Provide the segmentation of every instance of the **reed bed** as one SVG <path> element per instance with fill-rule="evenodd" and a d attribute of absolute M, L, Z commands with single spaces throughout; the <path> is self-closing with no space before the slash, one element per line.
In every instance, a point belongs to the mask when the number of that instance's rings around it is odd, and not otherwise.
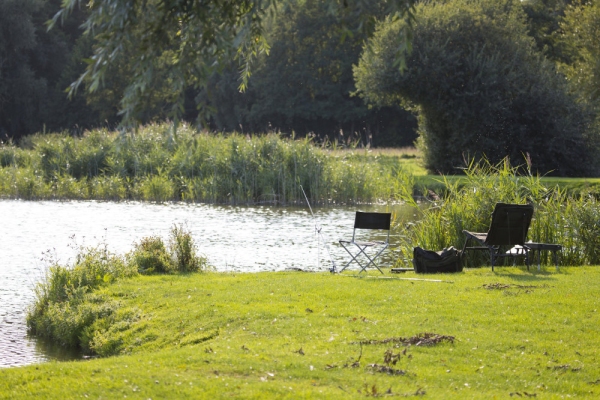
<path fill-rule="evenodd" d="M 205 134 L 185 125 L 175 131 L 170 124 L 156 124 L 143 127 L 135 133 L 121 133 L 98 130 L 91 131 L 78 138 L 63 134 L 37 135 L 26 138 L 20 147 L 7 145 L 0 146 L 0 197 L 34 199 L 93 199 L 117 201 L 131 199 L 161 202 L 168 201 L 184 201 L 232 204 L 249 203 L 293 204 L 304 200 L 300 187 L 304 188 L 313 203 L 366 203 L 393 198 L 395 188 L 404 183 L 398 180 L 404 176 L 400 162 L 381 156 L 358 157 L 357 153 L 368 153 L 365 149 L 340 153 L 325 146 L 317 146 L 309 138 L 298 140 L 286 139 L 277 134 L 250 137 L 237 134 Z"/>
<path fill-rule="evenodd" d="M 457 181 L 450 181 L 444 178 L 439 179 L 447 191 L 446 196 L 438 196 L 431 191 L 430 198 L 435 198 L 427 208 L 416 202 L 409 192 L 398 193 L 402 199 L 420 211 L 422 216 L 419 221 L 407 223 L 400 239 L 400 250 L 402 255 L 398 261 L 399 264 L 410 264 L 414 246 L 437 250 L 450 246 L 461 249 L 465 240 L 462 231 L 487 232 L 491 218 L 491 214 L 496 203 L 501 202 L 522 204 L 531 203 L 535 206 L 534 216 L 528 234 L 528 240 L 545 243 L 557 243 L 562 245 L 561 260 L 562 265 L 600 265 L 600 205 L 594 195 L 582 195 L 572 196 L 558 187 L 546 187 L 539 176 L 527 175 L 520 175 L 518 171 L 523 169 L 511 166 L 507 159 L 495 166 L 486 161 L 472 162 L 465 170 L 466 177 L 458 187 Z M 477 265 L 487 260 L 484 256 L 477 257 L 469 255 L 469 260 Z M 543 254 L 544 262 L 548 261 L 549 254 Z"/>

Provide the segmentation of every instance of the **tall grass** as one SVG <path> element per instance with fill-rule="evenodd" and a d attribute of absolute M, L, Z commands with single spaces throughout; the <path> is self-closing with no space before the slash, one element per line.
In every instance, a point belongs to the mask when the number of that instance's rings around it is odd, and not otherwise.
<path fill-rule="evenodd" d="M 124 258 L 110 253 L 105 246 L 92 247 L 81 248 L 72 266 L 64 266 L 54 262 L 48 269 L 45 278 L 35 288 L 35 294 L 36 300 L 28 312 L 27 319 L 27 324 L 30 331 L 38 336 L 52 339 L 62 346 L 89 348 L 83 330 L 95 321 L 109 316 L 114 313 L 118 305 L 114 302 L 108 301 L 93 293 L 94 289 L 120 278 L 135 275 L 137 271 L 125 262 Z"/>
<path fill-rule="evenodd" d="M 562 245 L 561 263 L 567 265 L 591 265 L 600 264 L 600 206 L 594 196 L 579 195 L 573 198 L 557 187 L 551 189 L 543 185 L 540 177 L 530 175 L 519 175 L 518 168 L 511 166 L 508 159 L 494 166 L 485 160 L 478 163 L 473 162 L 465 169 L 466 181 L 462 182 L 460 187 L 455 183 L 442 179 L 448 193 L 427 207 L 417 204 L 408 192 L 400 193 L 400 197 L 412 206 L 417 207 L 422 214 L 422 218 L 417 222 L 407 224 L 401 239 L 400 247 L 402 256 L 397 263 L 409 264 L 414 246 L 437 250 L 450 246 L 461 249 L 465 239 L 462 231 L 487 232 L 495 204 L 499 202 L 523 204 L 532 203 L 535 208 L 533 219 L 528 234 L 528 240 L 543 243 L 557 243 Z M 469 261 L 477 264 L 486 260 L 483 255 L 477 256 L 469 255 Z"/>
<path fill-rule="evenodd" d="M 111 330 L 124 328 L 128 326 L 115 326 L 115 321 L 119 320 L 121 325 L 134 322 L 138 313 L 134 310 L 121 310 L 119 302 L 106 298 L 96 290 L 122 278 L 135 276 L 139 274 L 202 272 L 208 268 L 206 257 L 198 256 L 196 246 L 190 234 L 183 226 L 174 225 L 172 229 L 167 247 L 160 237 L 148 237 L 135 244 L 132 252 L 126 255 L 117 255 L 112 253 L 103 245 L 88 247 L 81 247 L 72 265 L 61 265 L 55 262 L 51 263 L 44 278 L 35 288 L 35 301 L 28 311 L 27 318 L 27 326 L 32 333 L 40 337 L 48 338 L 61 345 L 105 355 L 112 354 L 121 347 L 111 339 Z"/>
<path fill-rule="evenodd" d="M 288 204 L 302 201 L 301 184 L 313 203 L 363 203 L 391 199 L 402 163 L 380 156 L 365 157 L 357 155 L 368 150 L 341 153 L 315 144 L 309 139 L 293 140 L 274 134 L 253 137 L 236 134 L 205 134 L 184 125 L 175 132 L 170 124 L 146 125 L 134 134 L 123 134 L 101 130 L 89 131 L 79 139 L 63 134 L 37 135 L 27 137 L 19 147 L 9 144 L 0 147 L 0 196 L 30 199 L 100 199 L 113 200 L 132 199 L 161 202 L 176 201 L 223 203 L 267 203 Z"/>

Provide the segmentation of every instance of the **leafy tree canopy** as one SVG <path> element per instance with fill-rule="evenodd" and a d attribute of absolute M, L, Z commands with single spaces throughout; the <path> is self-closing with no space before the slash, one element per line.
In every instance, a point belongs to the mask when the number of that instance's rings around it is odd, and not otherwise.
<path fill-rule="evenodd" d="M 327 5 L 319 0 L 288 0 L 279 10 L 275 19 L 267 24 L 266 35 L 271 47 L 269 55 L 260 56 L 253 68 L 253 74 L 245 93 L 238 93 L 234 67 L 211 79 L 207 89 L 202 95 L 213 108 L 212 119 L 215 129 L 260 132 L 276 130 L 289 133 L 293 131 L 298 137 L 312 132 L 320 138 L 326 137 L 352 141 L 360 139 L 364 144 L 379 145 L 411 145 L 414 140 L 414 117 L 398 107 L 386 107 L 382 109 L 369 109 L 362 99 L 350 96 L 355 89 L 352 67 L 358 61 L 367 33 L 356 30 L 363 16 L 349 15 L 340 18 L 327 12 Z M 384 11 L 378 1 L 371 1 L 372 9 L 368 11 L 373 15 L 383 16 Z M 353 34 L 347 37 L 344 29 L 349 29 Z"/>
<path fill-rule="evenodd" d="M 78 26 L 81 21 L 79 13 L 73 16 L 70 21 L 59 28 L 48 32 L 44 24 L 59 8 L 60 0 L 0 0 L 0 140 L 7 138 L 17 138 L 23 135 L 43 130 L 44 124 L 50 129 L 56 129 L 60 127 L 55 106 L 58 101 L 64 103 L 64 86 L 58 85 L 64 72 L 64 66 L 68 61 L 72 44 L 80 34 Z"/>
<path fill-rule="evenodd" d="M 64 19 L 77 7 L 84 3 L 88 10 L 88 17 L 84 25 L 87 34 L 93 35 L 96 41 L 93 55 L 87 60 L 88 64 L 86 71 L 71 87 L 74 91 L 81 82 L 88 80 L 88 89 L 93 92 L 99 88 L 108 69 L 124 57 L 132 58 L 132 81 L 128 83 L 121 101 L 121 110 L 125 123 L 134 122 L 140 114 L 147 97 L 152 95 L 152 84 L 158 72 L 171 89 L 172 116 L 176 118 L 183 113 L 186 88 L 190 87 L 205 88 L 209 76 L 235 57 L 240 61 L 241 89 L 245 88 L 250 72 L 251 62 L 262 52 L 268 52 L 269 45 L 265 38 L 265 22 L 276 9 L 278 1 L 274 0 L 103 0 L 85 1 L 79 0 L 63 0 L 63 8 L 54 16 L 54 22 Z M 360 15 L 371 2 L 367 0 L 326 0 L 330 13 L 341 15 L 354 13 Z M 410 19 L 415 0 L 384 0 L 384 4 L 389 14 Z M 360 26 L 367 30 L 371 24 L 369 18 Z M 406 39 L 398 49 L 406 46 Z"/>
<path fill-rule="evenodd" d="M 543 52 L 551 61 L 560 61 L 563 57 L 562 48 L 560 40 L 560 23 L 564 15 L 565 10 L 573 0 L 522 0 L 521 3 L 526 14 L 529 25 L 529 33 L 534 39 L 539 50 Z"/>
<path fill-rule="evenodd" d="M 398 46 L 397 35 L 404 21 L 382 22 L 371 43 L 370 49 L 364 52 L 355 73 L 359 93 L 370 101 L 381 104 L 405 104 L 419 112 L 420 145 L 423 149 L 428 169 L 437 172 L 457 172 L 467 157 L 486 157 L 495 163 L 508 156 L 514 160 L 523 160 L 523 155 L 530 154 L 533 170 L 542 173 L 585 176 L 595 173 L 594 138 L 589 137 L 591 114 L 569 94 L 564 80 L 536 48 L 533 39 L 527 35 L 528 29 L 520 1 L 472 0 L 450 0 L 442 3 L 422 3 L 417 8 L 412 53 L 407 58 L 407 71 L 402 75 L 394 66 L 394 49 Z"/>
<path fill-rule="evenodd" d="M 561 40 L 565 49 L 566 59 L 560 69 L 564 72 L 583 101 L 593 105 L 600 113 L 600 1 L 577 1 L 566 10 L 565 17 L 561 25 L 562 31 Z"/>

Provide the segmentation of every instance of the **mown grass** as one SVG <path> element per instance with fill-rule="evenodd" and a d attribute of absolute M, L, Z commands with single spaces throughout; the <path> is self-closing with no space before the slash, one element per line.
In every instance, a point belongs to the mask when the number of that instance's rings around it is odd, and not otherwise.
<path fill-rule="evenodd" d="M 405 147 L 401 148 L 372 148 L 368 149 L 362 148 L 335 148 L 329 149 L 330 153 L 339 158 L 343 158 L 351 155 L 363 161 L 370 162 L 375 162 L 383 165 L 394 166 L 399 165 L 405 172 L 418 177 L 427 175 L 427 171 L 422 165 L 422 155 L 420 151 L 413 147 Z"/>
<path fill-rule="evenodd" d="M 542 398 L 596 398 L 600 392 L 600 336 L 597 298 L 600 294 L 600 270 L 596 267 L 573 267 L 530 272 L 514 267 L 499 267 L 494 273 L 487 267 L 453 275 L 415 275 L 409 272 L 402 277 L 434 279 L 446 282 L 368 278 L 314 273 L 202 274 L 141 276 L 119 280 L 94 292 L 118 304 L 124 316 L 134 309 L 139 318 L 114 335 L 122 344 L 119 356 L 73 362 L 50 363 L 0 370 L 0 398 L 226 398 L 359 398 L 379 396 L 419 396 L 442 399 L 531 397 Z M 404 345 L 384 339 L 413 337 L 425 332 L 454 337 L 431 346 Z"/>
<path fill-rule="evenodd" d="M 423 155 L 418 149 L 411 147 L 405 148 L 348 149 L 348 148 L 332 150 L 333 154 L 339 157 L 346 157 L 351 154 L 360 159 L 369 162 L 392 165 L 398 163 L 405 172 L 414 177 L 412 193 L 417 196 L 428 196 L 430 190 L 439 195 L 446 195 L 451 188 L 461 188 L 470 182 L 462 172 L 467 165 L 459 166 L 456 171 L 457 175 L 448 175 L 442 176 L 429 173 L 423 166 Z M 541 175 L 540 182 L 547 187 L 552 188 L 556 187 L 570 195 L 575 196 L 591 194 L 597 197 L 600 196 L 600 178 L 545 177 Z M 524 161 L 519 164 L 524 164 L 525 160 L 512 160 L 517 162 Z"/>

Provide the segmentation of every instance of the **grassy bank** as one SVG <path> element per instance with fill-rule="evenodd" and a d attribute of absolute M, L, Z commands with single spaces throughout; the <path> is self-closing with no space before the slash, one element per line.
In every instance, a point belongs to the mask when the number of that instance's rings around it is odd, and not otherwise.
<path fill-rule="evenodd" d="M 413 191 L 414 195 L 427 195 L 429 189 L 438 194 L 446 194 L 449 188 L 447 182 L 457 188 L 462 188 L 469 182 L 468 177 L 463 174 L 442 176 L 430 174 L 423 166 L 423 157 L 421 152 L 414 148 L 375 148 L 368 151 L 363 149 L 353 150 L 346 149 L 333 152 L 340 156 L 352 153 L 362 159 L 372 161 L 376 160 L 380 163 L 399 163 L 402 169 L 414 177 Z M 600 198 L 600 178 L 541 177 L 539 181 L 548 188 L 557 188 L 572 196 L 590 194 Z M 525 160 L 511 160 L 518 162 L 523 165 Z M 461 172 L 457 168 L 457 173 Z"/>
<path fill-rule="evenodd" d="M 274 134 L 253 137 L 236 134 L 206 134 L 184 125 L 175 132 L 170 124 L 146 125 L 134 133 L 123 134 L 101 130 L 90 131 L 78 138 L 63 134 L 37 135 L 25 138 L 19 146 L 0 145 L 0 197 L 31 199 L 87 199 L 110 200 L 183 201 L 238 204 L 243 203 L 290 204 L 304 201 L 300 186 L 304 188 L 313 203 L 364 203 L 393 198 L 397 186 L 404 184 L 402 164 L 396 157 L 362 157 L 352 152 L 339 154 L 327 147 L 317 146 L 309 139 L 293 140 Z"/>
<path fill-rule="evenodd" d="M 221 398 L 230 397 L 253 398 L 361 398 L 375 396 L 421 396 L 442 399 L 531 397 L 542 398 L 596 398 L 600 392 L 600 344 L 598 307 L 600 268 L 574 267 L 530 273 L 518 268 L 502 267 L 493 272 L 488 268 L 448 276 L 426 275 L 418 278 L 439 279 L 453 283 L 383 279 L 359 279 L 347 276 L 309 273 L 203 274 L 144 276 L 119 280 L 97 290 L 96 294 L 119 304 L 123 315 L 134 312 L 137 318 L 115 334 L 122 347 L 118 356 L 74 362 L 52 363 L 0 370 L 0 398 Z M 424 339 L 423 332 L 439 335 Z M 410 272 L 403 277 L 417 277 Z"/>
<path fill-rule="evenodd" d="M 437 250 L 450 246 L 461 249 L 465 240 L 464 230 L 475 232 L 487 232 L 490 225 L 492 211 L 498 202 L 517 204 L 532 204 L 534 208 L 533 218 L 527 233 L 527 239 L 533 242 L 546 243 L 557 243 L 562 245 L 561 258 L 562 265 L 598 265 L 600 261 L 600 208 L 597 198 L 591 194 L 574 196 L 559 188 L 546 186 L 540 177 L 519 174 L 516 167 L 512 167 L 507 159 L 497 165 L 492 165 L 485 161 L 473 162 L 465 170 L 465 176 L 460 184 L 444 177 L 443 184 L 449 189 L 445 196 L 438 196 L 432 193 L 430 206 L 426 207 L 414 200 L 413 193 L 409 191 L 398 195 L 420 215 L 418 221 L 406 223 L 400 230 L 404 233 L 399 237 L 399 247 L 402 254 L 398 261 L 399 266 L 410 266 L 415 246 Z M 489 262 L 489 254 L 471 252 L 468 256 L 463 258 L 463 264 L 474 266 Z M 543 255 L 548 260 L 549 254 Z"/>

